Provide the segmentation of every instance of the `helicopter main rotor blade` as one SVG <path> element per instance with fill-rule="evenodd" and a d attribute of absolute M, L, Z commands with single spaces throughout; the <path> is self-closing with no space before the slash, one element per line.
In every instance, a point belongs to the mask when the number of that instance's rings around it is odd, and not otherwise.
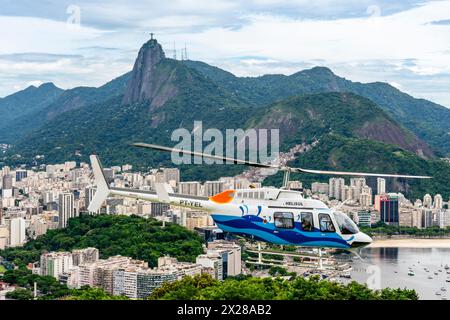
<path fill-rule="evenodd" d="M 159 150 L 169 152 L 176 152 L 196 156 L 225 161 L 236 164 L 248 165 L 250 166 L 262 168 L 277 169 L 281 169 L 280 166 L 274 165 L 263 164 L 255 162 L 220 156 L 187 150 L 180 149 L 167 147 L 153 144 L 141 143 L 133 143 L 132 145 L 136 147 L 151 149 Z"/>
<path fill-rule="evenodd" d="M 293 172 L 318 174 L 333 175 L 356 176 L 367 176 L 380 177 L 397 178 L 401 178 L 424 179 L 430 179 L 433 177 L 427 176 L 413 176 L 409 175 L 389 174 L 368 173 L 358 172 L 351 172 L 331 171 L 315 170 L 299 168 L 291 168 L 292 173 Z"/>
<path fill-rule="evenodd" d="M 401 178 L 428 179 L 433 177 L 427 176 L 417 176 L 393 174 L 364 173 L 360 172 L 349 172 L 333 171 L 315 170 L 299 168 L 291 168 L 287 166 L 283 166 L 266 164 L 245 160 L 220 156 L 187 150 L 162 146 L 153 144 L 141 143 L 132 143 L 133 146 L 142 148 L 159 150 L 169 152 L 176 152 L 190 155 L 219 160 L 225 161 L 229 163 L 247 165 L 260 168 L 273 169 L 301 173 L 323 174 L 328 175 L 358 176 L 369 176 L 380 177 Z"/>

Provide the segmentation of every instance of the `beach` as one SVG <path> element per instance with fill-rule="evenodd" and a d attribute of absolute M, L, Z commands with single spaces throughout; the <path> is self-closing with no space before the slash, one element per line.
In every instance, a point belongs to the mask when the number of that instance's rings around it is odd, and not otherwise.
<path fill-rule="evenodd" d="M 426 239 L 406 238 L 401 239 L 384 239 L 374 240 L 374 242 L 367 247 L 369 248 L 428 248 L 450 248 L 450 238 L 436 239 Z"/>

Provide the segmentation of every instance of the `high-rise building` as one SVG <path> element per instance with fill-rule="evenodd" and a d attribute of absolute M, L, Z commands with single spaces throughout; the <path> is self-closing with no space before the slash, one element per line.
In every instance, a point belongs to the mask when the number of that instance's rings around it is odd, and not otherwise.
<path fill-rule="evenodd" d="M 235 243 L 222 240 L 218 240 L 208 243 L 208 254 L 212 253 L 216 253 L 221 256 L 222 260 L 223 279 L 229 276 L 234 276 L 238 275 L 242 273 L 241 260 L 241 247 Z"/>
<path fill-rule="evenodd" d="M 353 198 L 354 200 L 358 200 L 360 196 L 360 195 L 363 191 L 363 187 L 367 186 L 366 185 L 366 181 L 365 178 L 351 178 L 350 181 L 350 186 L 351 188 L 354 187 L 354 194 Z"/>
<path fill-rule="evenodd" d="M 190 181 L 188 182 L 180 182 L 179 187 L 180 185 L 179 191 L 181 194 L 199 196 L 201 193 L 201 186 L 200 182 L 196 181 Z"/>
<path fill-rule="evenodd" d="M 432 198 L 430 194 L 426 194 L 424 197 L 423 202 L 423 207 L 427 208 L 431 208 L 432 206 Z"/>
<path fill-rule="evenodd" d="M 438 224 L 440 228 L 446 228 L 450 226 L 450 210 L 439 210 L 441 211 L 437 212 L 437 224 Z"/>
<path fill-rule="evenodd" d="M 131 299 L 135 299 L 139 297 L 137 293 L 138 291 L 137 285 L 138 279 L 138 273 L 140 269 L 134 266 L 126 267 L 117 269 L 113 271 L 113 295 L 120 296 L 125 296 Z"/>
<path fill-rule="evenodd" d="M 58 208 L 59 214 L 59 227 L 64 229 L 67 225 L 68 220 L 73 217 L 74 217 L 75 213 L 74 208 L 74 197 L 73 193 L 61 193 L 59 196 L 59 204 Z"/>
<path fill-rule="evenodd" d="M 68 272 L 73 267 L 72 252 L 52 252 L 50 253 L 46 253 L 41 255 L 40 260 L 40 275 L 45 276 L 52 276 L 57 279 L 64 273 Z"/>
<path fill-rule="evenodd" d="M 196 261 L 196 263 L 201 265 L 204 268 L 208 268 L 212 269 L 212 274 L 213 278 L 219 280 L 223 280 L 223 264 L 222 257 L 219 253 L 215 252 L 210 252 L 209 254 L 205 254 L 197 256 Z"/>
<path fill-rule="evenodd" d="M 422 207 L 422 200 L 418 199 L 416 199 L 416 201 L 414 203 L 414 207 L 419 207 L 417 208 Z"/>
<path fill-rule="evenodd" d="M 302 182 L 297 180 L 293 180 L 288 182 L 288 189 L 293 190 L 301 190 L 302 188 Z M 327 193 L 328 191 L 328 183 L 327 185 L 327 191 L 322 193 Z"/>
<path fill-rule="evenodd" d="M 341 195 L 341 190 L 345 184 L 345 180 L 342 178 L 330 178 L 329 181 L 329 196 L 330 198 L 334 198 L 338 200 L 342 200 Z"/>
<path fill-rule="evenodd" d="M 85 188 L 85 202 L 84 204 L 86 211 L 89 206 L 95 195 L 96 189 L 95 187 L 87 187 L 89 188 Z"/>
<path fill-rule="evenodd" d="M 329 185 L 326 183 L 313 182 L 311 185 L 311 190 L 313 193 L 328 194 L 329 192 Z"/>
<path fill-rule="evenodd" d="M 432 210 L 427 208 L 423 208 L 422 211 L 422 228 L 428 228 L 433 226 L 434 225 L 433 221 L 434 215 Z"/>
<path fill-rule="evenodd" d="M 15 175 L 16 173 L 16 182 L 19 182 L 26 178 L 27 178 L 27 171 L 25 170 L 16 170 Z"/>
<path fill-rule="evenodd" d="M 22 217 L 18 217 L 16 218 L 12 218 L 10 221 L 10 241 L 9 245 L 12 247 L 18 246 L 22 246 L 26 241 L 26 226 L 25 219 L 21 218 Z"/>
<path fill-rule="evenodd" d="M 222 192 L 225 190 L 224 186 L 224 182 L 218 181 L 206 181 L 204 184 L 204 195 L 209 197 Z"/>
<path fill-rule="evenodd" d="M 436 209 L 442 209 L 443 207 L 443 199 L 441 195 L 440 194 L 436 194 L 434 197 L 433 207 Z"/>
<path fill-rule="evenodd" d="M 361 226 L 366 226 L 370 227 L 372 222 L 372 215 L 370 211 L 359 211 L 357 214 L 358 220 L 358 224 Z"/>
<path fill-rule="evenodd" d="M 383 178 L 379 178 L 378 176 L 377 181 L 377 194 L 385 194 L 386 192 L 386 180 Z"/>
<path fill-rule="evenodd" d="M 149 205 L 151 205 L 151 215 L 152 217 L 161 216 L 165 214 L 170 208 L 170 205 L 165 203 L 159 203 L 153 202 Z"/>
<path fill-rule="evenodd" d="M 167 183 L 171 183 L 172 180 L 176 186 L 178 186 L 180 182 L 180 170 L 177 168 L 164 168 L 163 171 L 164 177 L 164 181 Z"/>
<path fill-rule="evenodd" d="M 95 262 L 99 260 L 99 250 L 96 248 L 90 247 L 88 248 L 80 249 L 76 249 L 72 251 L 73 264 L 74 266 L 78 266 L 82 264 L 91 263 Z"/>
<path fill-rule="evenodd" d="M 395 194 L 388 193 L 390 194 L 381 195 L 378 199 L 379 203 L 377 206 L 380 212 L 380 218 L 381 222 L 388 224 L 399 224 L 399 213 L 398 196 Z"/>
<path fill-rule="evenodd" d="M 140 270 L 137 275 L 137 297 L 140 299 L 144 299 L 151 295 L 154 290 L 155 289 L 162 286 L 165 282 L 172 282 L 178 280 L 180 277 L 180 271 L 173 267 L 167 267 L 162 269 L 150 269 Z"/>
<path fill-rule="evenodd" d="M 106 169 L 103 169 L 104 176 L 107 182 L 109 182 L 113 181 L 115 176 L 114 172 L 115 171 L 109 168 L 104 168 Z"/>
<path fill-rule="evenodd" d="M 364 192 L 362 193 L 361 193 L 359 198 L 359 202 L 362 207 L 368 207 L 372 205 L 372 194 L 370 193 Z"/>
<path fill-rule="evenodd" d="M 13 180 L 11 175 L 7 174 L 8 175 L 4 175 L 2 181 L 2 197 L 5 198 L 9 198 L 13 196 Z"/>
<path fill-rule="evenodd" d="M 9 243 L 9 230 L 7 226 L 5 225 L 1 225 L 1 221 L 0 224 L 0 250 L 4 250 Z"/>

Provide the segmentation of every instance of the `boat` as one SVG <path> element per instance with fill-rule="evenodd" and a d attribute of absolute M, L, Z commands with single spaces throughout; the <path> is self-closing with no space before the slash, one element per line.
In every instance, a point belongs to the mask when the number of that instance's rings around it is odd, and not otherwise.
<path fill-rule="evenodd" d="M 447 277 L 446 282 L 450 282 L 450 278 L 448 278 Z"/>
<path fill-rule="evenodd" d="M 438 291 L 434 294 L 440 296 L 442 294 L 440 293 L 442 292 Z"/>
<path fill-rule="evenodd" d="M 441 287 L 441 291 L 447 291 L 445 287 Z"/>
<path fill-rule="evenodd" d="M 409 276 L 414 276 L 415 275 L 414 271 L 410 270 L 408 273 Z"/>
<path fill-rule="evenodd" d="M 429 277 L 428 275 L 428 279 L 432 279 L 434 278 L 430 275 Z"/>
<path fill-rule="evenodd" d="M 435 275 L 438 275 L 438 272 L 434 272 Z"/>
<path fill-rule="evenodd" d="M 447 263 L 444 267 L 446 270 L 450 269 L 450 268 Z"/>

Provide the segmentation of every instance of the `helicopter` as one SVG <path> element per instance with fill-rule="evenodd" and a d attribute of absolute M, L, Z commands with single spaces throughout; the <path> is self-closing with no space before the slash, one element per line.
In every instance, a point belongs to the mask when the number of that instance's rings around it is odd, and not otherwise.
<path fill-rule="evenodd" d="M 204 211 L 210 215 L 218 228 L 228 233 L 250 237 L 256 240 L 279 245 L 291 245 L 304 247 L 349 249 L 363 247 L 369 245 L 372 241 L 371 237 L 360 231 L 358 227 L 346 214 L 328 207 L 324 202 L 304 197 L 301 191 L 292 190 L 288 189 L 290 173 L 308 173 L 345 176 L 369 176 L 402 178 L 425 179 L 432 178 L 428 176 L 416 176 L 393 174 L 386 174 L 314 170 L 301 168 L 295 168 L 284 165 L 267 164 L 157 145 L 144 143 L 133 143 L 134 147 L 170 152 L 174 152 L 220 160 L 261 168 L 280 170 L 284 172 L 283 184 L 281 188 L 266 187 L 243 189 L 229 189 L 209 197 L 188 195 L 176 193 L 168 183 L 156 183 L 154 191 L 125 188 L 110 187 L 107 183 L 99 157 L 95 154 L 90 156 L 94 179 L 97 189 L 88 209 L 91 213 L 99 210 L 103 202 L 110 196 L 128 197 L 153 202 L 165 203 L 174 206 L 190 208 Z"/>

